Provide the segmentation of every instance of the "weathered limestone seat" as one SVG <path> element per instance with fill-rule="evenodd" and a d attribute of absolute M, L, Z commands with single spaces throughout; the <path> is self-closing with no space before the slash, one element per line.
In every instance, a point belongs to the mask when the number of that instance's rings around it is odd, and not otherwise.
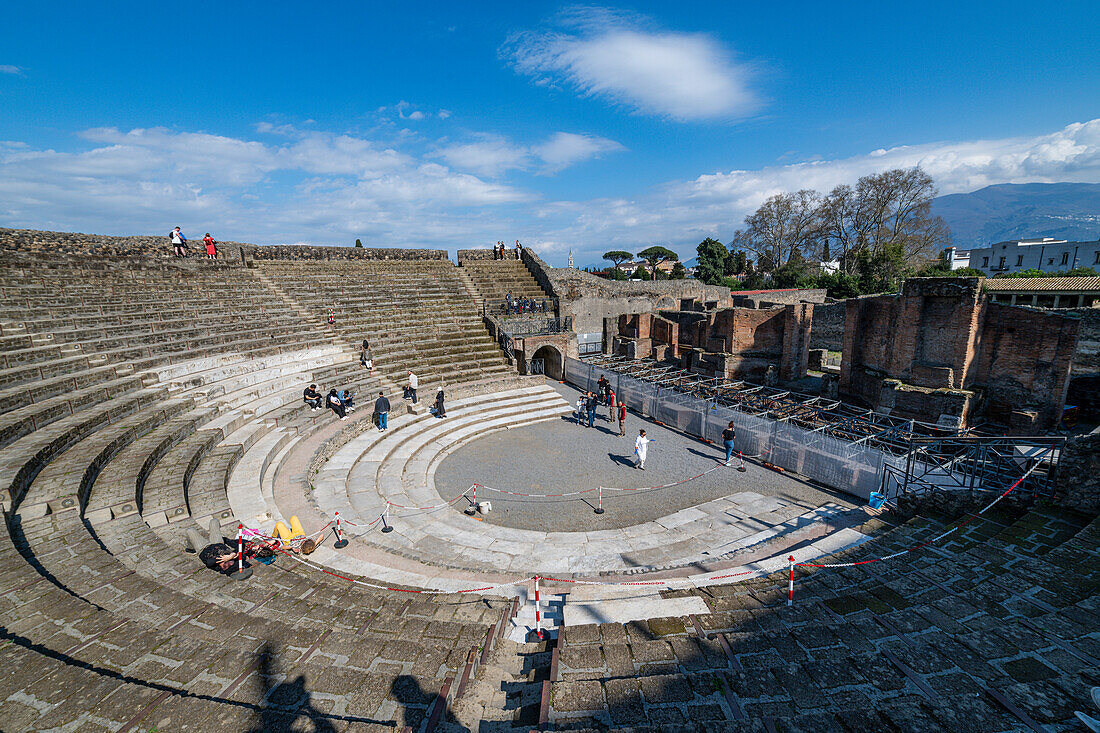
<path fill-rule="evenodd" d="M 1092 567 L 1065 584 L 1064 572 L 1085 557 L 1096 559 L 1099 520 L 1033 511 L 1014 519 L 1003 516 L 962 529 L 947 543 L 886 563 L 814 572 L 797 584 L 795 606 L 785 607 L 785 573 L 735 586 L 718 586 L 702 591 L 713 613 L 695 617 L 570 627 L 559 641 L 558 679 L 551 683 L 551 719 L 563 724 L 644 725 L 688 720 L 760 723 L 777 730 L 960 730 L 980 725 L 987 730 L 1020 730 L 1026 726 L 996 699 L 991 690 L 1041 724 L 1065 724 L 1097 673 L 1075 674 L 1087 668 L 1080 655 L 1095 658 L 1096 572 Z M 943 522 L 918 516 L 832 561 L 854 561 L 897 552 L 944 531 Z M 1044 569 L 1030 578 L 1020 572 L 1028 566 Z"/>

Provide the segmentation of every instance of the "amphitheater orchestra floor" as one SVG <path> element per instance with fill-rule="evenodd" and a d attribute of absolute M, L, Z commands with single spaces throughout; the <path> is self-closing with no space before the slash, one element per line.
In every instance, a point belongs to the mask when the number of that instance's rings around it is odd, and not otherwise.
<path fill-rule="evenodd" d="M 702 583 L 744 563 L 758 563 L 792 550 L 809 557 L 862 541 L 863 537 L 849 528 L 866 517 L 855 499 L 822 491 L 793 476 L 778 474 L 748 460 L 745 472 L 721 465 L 719 450 L 631 413 L 626 421 L 629 434 L 643 426 L 654 440 L 645 472 L 628 465 L 634 439 L 617 435 L 602 418 L 593 429 L 576 425 L 569 406 L 576 392 L 557 383 L 532 380 L 529 387 L 457 401 L 442 421 L 431 415 L 392 415 L 385 435 L 367 426 L 337 448 L 305 487 L 305 478 L 284 461 L 276 479 L 267 522 L 296 513 L 317 524 L 339 510 L 352 543 L 340 552 L 323 546 L 314 559 L 338 571 L 421 587 L 451 590 L 504 583 L 496 592 L 511 594 L 507 582 L 536 575 L 565 578 L 697 577 Z M 530 494 L 569 493 L 604 485 L 630 489 L 675 483 L 701 474 L 692 480 L 651 491 L 603 492 L 604 514 L 596 514 L 597 491 L 565 498 L 516 497 L 484 488 L 493 486 Z M 323 433 L 289 449 L 303 465 L 326 438 Z M 623 594 L 614 585 L 587 586 L 575 597 L 614 598 Z M 476 499 L 494 505 L 488 514 L 467 515 L 473 482 L 483 485 Z M 383 512 L 392 531 L 383 533 L 378 518 Z"/>

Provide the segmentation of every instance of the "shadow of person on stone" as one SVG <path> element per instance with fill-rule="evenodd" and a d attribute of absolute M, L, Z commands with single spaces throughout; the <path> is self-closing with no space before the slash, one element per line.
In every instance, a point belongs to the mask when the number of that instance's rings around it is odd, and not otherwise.
<path fill-rule="evenodd" d="M 394 722 L 400 727 L 409 726 L 415 731 L 420 729 L 426 718 L 435 717 L 438 721 L 452 724 L 449 729 L 469 732 L 468 728 L 458 727 L 445 699 L 440 698 L 437 690 L 425 690 L 413 675 L 402 674 L 395 677 L 391 685 L 390 695 L 397 702 L 398 708 Z M 442 705 L 443 709 L 437 712 L 434 707 Z"/>
<path fill-rule="evenodd" d="M 632 456 L 623 456 L 612 453 L 608 453 L 609 459 L 614 462 L 627 467 L 634 467 L 634 461 Z"/>
<path fill-rule="evenodd" d="M 276 654 L 270 644 L 266 642 L 259 652 L 257 673 L 259 684 L 259 708 L 257 725 L 248 733 L 265 733 L 298 730 L 303 728 L 295 723 L 304 717 L 309 719 L 312 731 L 319 733 L 336 733 L 336 729 L 324 713 L 313 705 L 312 697 L 306 686 L 304 674 L 276 684 L 278 674 Z"/>

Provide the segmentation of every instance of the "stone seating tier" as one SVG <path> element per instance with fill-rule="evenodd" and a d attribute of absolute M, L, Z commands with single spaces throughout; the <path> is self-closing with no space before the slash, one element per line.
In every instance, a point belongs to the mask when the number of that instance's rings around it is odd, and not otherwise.
<path fill-rule="evenodd" d="M 481 302 L 497 303 L 502 302 L 509 293 L 514 298 L 528 298 L 539 300 L 550 297 L 522 262 L 514 260 L 472 260 L 463 262 L 461 269 L 466 272 L 476 289 Z"/>
<path fill-rule="evenodd" d="M 568 627 L 559 640 L 558 678 L 550 683 L 551 719 L 560 728 L 640 726 L 693 720 L 717 727 L 737 719 L 773 730 L 961 730 L 974 727 L 1001 731 L 1027 729 L 986 691 L 992 689 L 1040 724 L 1064 724 L 1094 678 L 1065 648 L 1067 642 L 1080 651 L 1095 649 L 1088 624 L 1095 621 L 1095 570 L 1067 589 L 1063 569 L 1069 557 L 1097 556 L 1098 520 L 1039 511 L 1028 513 L 1011 522 L 963 530 L 952 544 L 909 557 L 904 563 L 813 572 L 796 586 L 796 605 L 786 608 L 786 580 L 784 572 L 751 583 L 707 589 L 710 615 Z M 921 517 L 909 521 L 844 555 L 853 559 L 896 551 L 943 531 L 944 523 Z M 1041 566 L 1048 576 L 1019 581 L 1023 564 Z M 1057 606 L 1044 598 L 1043 586 L 1058 589 Z M 1060 551 L 1066 558 L 1052 564 Z"/>

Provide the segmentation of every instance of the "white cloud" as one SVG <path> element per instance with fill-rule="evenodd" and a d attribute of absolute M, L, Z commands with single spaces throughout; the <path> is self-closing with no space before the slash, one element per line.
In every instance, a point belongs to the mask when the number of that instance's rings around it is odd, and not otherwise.
<path fill-rule="evenodd" d="M 598 96 L 641 112 L 682 121 L 741 118 L 760 107 L 759 97 L 750 89 L 751 66 L 735 61 L 733 54 L 709 35 L 646 29 L 640 19 L 601 9 L 579 8 L 559 16 L 559 29 L 519 33 L 510 38 L 501 52 L 519 72 L 535 77 L 538 84 L 566 82 L 587 96 Z"/>
<path fill-rule="evenodd" d="M 546 141 L 531 148 L 532 152 L 544 162 L 546 172 L 557 172 L 575 163 L 597 157 L 606 152 L 616 152 L 626 150 L 621 144 L 607 138 L 563 132 L 557 132 Z"/>
<path fill-rule="evenodd" d="M 20 67 L 13 65 L 4 64 L 0 64 L 0 73 L 14 75 L 23 75 L 23 71 Z"/>
<path fill-rule="evenodd" d="M 174 224 L 220 232 L 219 237 L 265 242 L 310 241 L 321 243 L 343 242 L 354 236 L 370 237 L 380 246 L 450 245 L 457 238 L 476 238 L 500 220 L 493 208 L 532 200 L 532 194 L 512 186 L 490 182 L 364 138 L 311 131 L 282 130 L 291 139 L 280 146 L 204 133 L 178 132 L 160 128 L 120 131 L 114 128 L 93 128 L 79 134 L 92 147 L 76 153 L 33 149 L 21 143 L 0 143 L 0 221 L 13 226 L 121 234 L 158 231 Z"/>
<path fill-rule="evenodd" d="M 529 163 L 530 155 L 527 148 L 513 144 L 501 136 L 493 135 L 483 135 L 473 142 L 451 144 L 441 149 L 438 154 L 453 166 L 482 175 L 496 177 L 510 170 L 526 167 Z"/>
<path fill-rule="evenodd" d="M 555 173 L 579 162 L 598 157 L 604 153 L 626 150 L 621 144 L 607 138 L 558 131 L 541 143 L 529 146 L 518 145 L 498 135 L 482 135 L 472 142 L 450 144 L 439 151 L 439 156 L 457 168 L 471 171 L 479 175 L 497 177 L 509 171 L 535 169 L 542 173 Z"/>
<path fill-rule="evenodd" d="M 418 139 L 397 141 L 290 128 L 269 142 L 160 128 L 137 129 L 93 128 L 80 134 L 83 149 L 73 152 L 34 148 L 21 141 L 0 141 L 0 225 L 117 234 L 158 233 L 174 225 L 211 231 L 219 238 L 263 242 L 347 243 L 358 237 L 377 246 L 459 247 L 519 238 L 560 265 L 571 248 L 580 264 L 595 263 L 608 248 L 635 251 L 654 243 L 667 244 L 688 258 L 706 235 L 727 241 L 746 216 L 771 194 L 811 187 L 821 191 L 883 169 L 920 165 L 932 175 L 943 193 L 967 191 L 994 183 L 1100 181 L 1100 122 L 1099 118 L 1040 136 L 878 148 L 870 144 L 866 153 L 842 159 L 805 161 L 750 170 L 726 170 L 658 184 L 634 199 L 614 195 L 582 201 L 546 201 L 524 188 L 491 179 L 500 171 L 539 173 L 622 148 L 614 141 L 561 131 L 534 145 L 519 145 L 498 136 L 483 136 L 438 150 Z"/>
<path fill-rule="evenodd" d="M 540 224 L 540 240 L 530 244 L 577 251 L 591 250 L 593 263 L 599 259 L 595 252 L 614 246 L 629 249 L 655 243 L 670 244 L 689 257 L 699 240 L 711 235 L 727 242 L 744 218 L 774 193 L 811 188 L 826 192 L 839 183 L 853 183 L 861 176 L 897 167 L 921 166 L 934 178 L 941 193 L 964 192 L 999 183 L 1055 182 L 1062 181 L 1094 182 L 1100 179 L 1100 118 L 1089 122 L 1073 124 L 1045 136 L 925 144 L 872 150 L 865 154 L 836 160 L 818 160 L 752 170 L 738 170 L 700 175 L 693 180 L 665 182 L 637 199 L 605 198 L 581 202 L 556 202 L 539 206 L 535 215 Z"/>

